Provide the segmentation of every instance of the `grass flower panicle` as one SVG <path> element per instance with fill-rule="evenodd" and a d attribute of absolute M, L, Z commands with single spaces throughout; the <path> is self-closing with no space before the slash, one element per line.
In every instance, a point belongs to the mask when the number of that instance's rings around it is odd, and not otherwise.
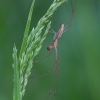
<path fill-rule="evenodd" d="M 39 21 L 35 29 L 34 27 L 30 33 L 29 34 L 29 30 L 32 16 L 32 14 L 34 6 L 35 0 L 33 0 L 30 10 L 26 26 L 24 34 L 24 36 L 20 52 L 19 57 L 18 59 L 17 54 L 17 50 L 15 46 L 14 45 L 13 52 L 13 58 L 14 64 L 13 62 L 14 74 L 14 85 L 13 100 L 22 100 L 22 96 L 23 97 L 25 93 L 25 89 L 28 82 L 28 78 L 31 73 L 31 70 L 33 65 L 33 61 L 34 57 L 38 54 L 42 46 L 43 42 L 45 39 L 50 28 L 51 24 L 50 18 L 51 18 L 53 14 L 59 6 L 65 2 L 67 0 L 54 0 L 54 1 L 51 5 L 47 12 Z M 45 28 L 45 31 L 43 35 L 41 34 L 44 28 Z"/>

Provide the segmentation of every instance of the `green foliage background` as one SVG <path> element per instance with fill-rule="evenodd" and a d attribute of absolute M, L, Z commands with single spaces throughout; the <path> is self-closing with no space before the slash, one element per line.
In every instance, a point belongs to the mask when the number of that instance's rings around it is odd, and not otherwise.
<path fill-rule="evenodd" d="M 76 10 L 74 16 L 72 24 L 72 26 L 69 31 L 63 34 L 62 38 L 59 41 L 58 51 L 59 53 L 59 83 L 55 100 L 100 100 L 100 0 L 77 0 Z M 30 7 L 32 0 L 16 0 L 18 1 L 12 0 L 0 0 L 0 100 L 12 100 L 13 90 L 13 83 L 12 52 L 14 44 L 15 43 L 19 52 L 22 41 L 24 31 Z M 53 77 L 53 70 L 49 75 L 44 77 L 35 79 L 33 78 L 29 78 L 29 82 L 26 90 L 26 94 L 23 99 L 24 100 L 45 100 L 50 89 Z M 70 2 L 64 4 L 58 9 L 57 10 L 52 19 L 52 24 L 51 28 L 56 31 L 58 30 L 60 24 L 62 23 L 66 24 L 68 21 L 71 15 L 71 7 Z M 35 27 L 38 21 L 46 12 L 49 7 L 53 1 L 54 0 L 36 0 L 33 15 L 31 26 L 32 29 L 33 25 Z M 53 52 L 53 54 L 47 59 L 38 63 L 35 63 L 33 67 L 31 76 L 35 75 L 37 76 L 47 72 L 53 65 L 55 57 L 55 52 Z M 44 43 L 41 51 L 39 55 L 37 56 L 36 60 L 40 59 L 48 54 L 48 52 L 46 49 L 47 46 L 52 43 L 53 34 L 48 34 L 48 35 Z M 75 0 L 73 0 L 74 3 Z"/>

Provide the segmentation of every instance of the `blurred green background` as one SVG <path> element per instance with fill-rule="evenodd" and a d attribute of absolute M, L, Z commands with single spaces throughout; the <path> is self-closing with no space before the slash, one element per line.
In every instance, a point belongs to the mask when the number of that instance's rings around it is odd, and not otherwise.
<path fill-rule="evenodd" d="M 59 72 L 57 93 L 55 99 L 56 100 L 100 100 L 100 0 L 77 0 L 76 10 L 74 16 L 72 23 L 72 27 L 65 33 L 64 33 L 62 37 L 59 41 L 58 51 L 59 55 Z M 21 45 L 24 31 L 30 7 L 32 0 L 0 0 L 0 100 L 12 100 L 13 94 L 13 73 L 12 62 L 13 64 L 12 57 L 12 52 L 14 44 L 15 43 L 19 52 Z M 24 100 L 46 100 L 46 98 L 49 92 L 51 85 L 53 77 L 53 70 L 50 74 L 44 77 L 35 79 L 33 78 L 29 78 L 29 81 L 26 89 L 26 93 L 23 99 Z M 68 2 L 59 7 L 53 16 L 51 28 L 56 31 L 58 30 L 60 24 L 62 23 L 66 24 L 68 21 L 71 15 L 71 7 L 70 2 Z M 46 12 L 49 7 L 53 1 L 54 0 L 36 0 L 33 15 L 31 26 L 32 29 L 33 25 L 35 27 L 38 21 Z M 34 67 L 33 67 L 31 76 L 35 75 L 37 76 L 47 72 L 53 65 L 55 57 L 55 52 L 53 52 L 53 54 L 47 59 L 38 63 L 34 64 Z M 40 53 L 35 59 L 37 60 L 42 58 L 43 57 L 49 53 L 46 49 L 48 45 L 52 43 L 53 34 L 48 34 L 48 35 L 44 43 Z M 76 0 L 72 0 L 73 2 Z"/>

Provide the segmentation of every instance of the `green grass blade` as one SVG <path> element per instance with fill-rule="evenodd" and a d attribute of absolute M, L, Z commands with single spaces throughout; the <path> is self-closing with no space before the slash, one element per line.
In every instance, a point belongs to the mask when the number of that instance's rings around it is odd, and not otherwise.
<path fill-rule="evenodd" d="M 22 52 L 23 54 L 26 44 L 26 43 L 28 36 L 30 26 L 32 15 L 33 10 L 34 6 L 35 0 L 33 0 L 30 10 L 27 22 L 24 34 L 24 36 L 21 48 L 20 53 L 20 57 L 22 57 Z"/>
<path fill-rule="evenodd" d="M 13 52 L 13 59 L 14 61 L 13 65 L 14 71 L 14 85 L 13 96 L 13 100 L 20 100 L 20 87 L 19 82 L 20 84 L 19 80 L 20 82 L 19 77 L 19 71 L 18 64 L 17 51 L 16 47 L 14 45 Z"/>

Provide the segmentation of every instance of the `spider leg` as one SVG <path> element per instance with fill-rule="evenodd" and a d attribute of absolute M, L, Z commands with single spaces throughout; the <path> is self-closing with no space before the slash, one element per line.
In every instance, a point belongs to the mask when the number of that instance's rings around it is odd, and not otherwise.
<path fill-rule="evenodd" d="M 48 31 L 56 35 L 57 34 L 54 30 L 50 28 L 50 31 Z"/>

